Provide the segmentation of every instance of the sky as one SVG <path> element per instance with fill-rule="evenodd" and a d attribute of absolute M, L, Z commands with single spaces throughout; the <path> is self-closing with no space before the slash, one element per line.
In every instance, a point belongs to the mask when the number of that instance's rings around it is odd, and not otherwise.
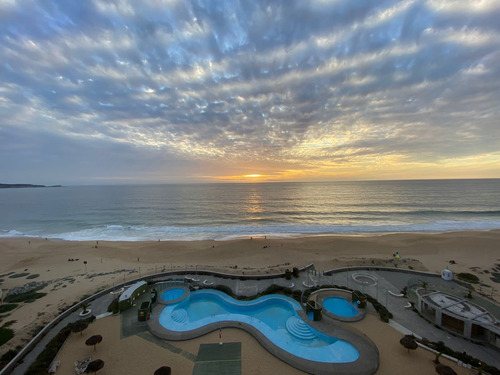
<path fill-rule="evenodd" d="M 500 178 L 500 0 L 424 0 L 420 1 L 358 0 L 209 1 L 199 0 L 1 0 L 0 5 L 0 183 L 93 184 L 421 179 L 430 178 Z"/>

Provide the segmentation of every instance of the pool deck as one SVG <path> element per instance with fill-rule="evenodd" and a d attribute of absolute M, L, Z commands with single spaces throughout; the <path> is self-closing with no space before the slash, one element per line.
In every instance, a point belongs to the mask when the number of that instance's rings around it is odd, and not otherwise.
<path fill-rule="evenodd" d="M 326 319 L 316 322 L 309 319 L 304 310 L 297 311 L 300 317 L 312 327 L 326 334 L 349 342 L 356 347 L 359 353 L 359 357 L 356 361 L 348 363 L 327 363 L 311 361 L 296 356 L 278 347 L 256 328 L 246 323 L 234 321 L 227 321 L 211 323 L 199 328 L 188 331 L 170 331 L 159 323 L 159 316 L 165 305 L 160 302 L 153 307 L 152 317 L 147 323 L 149 329 L 152 334 L 162 339 L 177 341 L 192 339 L 223 328 L 236 328 L 244 330 L 254 336 L 261 345 L 270 353 L 281 360 L 303 371 L 320 375 L 325 374 L 348 374 L 371 375 L 377 371 L 379 363 L 379 353 L 375 344 L 362 333 L 354 329 L 332 319 Z"/>

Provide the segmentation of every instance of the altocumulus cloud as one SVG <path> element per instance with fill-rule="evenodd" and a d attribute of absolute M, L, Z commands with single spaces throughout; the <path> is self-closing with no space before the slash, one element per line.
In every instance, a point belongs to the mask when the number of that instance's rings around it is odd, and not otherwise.
<path fill-rule="evenodd" d="M 290 170 L 317 177 L 354 176 L 374 178 L 396 168 L 404 169 L 462 160 L 498 161 L 500 140 L 498 121 L 500 109 L 500 4 L 495 0 L 472 1 L 452 0 L 404 1 L 323 0 L 305 1 L 126 1 L 84 1 L 13 0 L 0 2 L 0 165 L 4 179 L 46 178 L 76 182 L 90 178 L 160 181 L 171 180 L 185 181 L 190 175 L 200 179 L 237 172 L 236 166 L 250 170 L 258 165 L 278 177 Z"/>

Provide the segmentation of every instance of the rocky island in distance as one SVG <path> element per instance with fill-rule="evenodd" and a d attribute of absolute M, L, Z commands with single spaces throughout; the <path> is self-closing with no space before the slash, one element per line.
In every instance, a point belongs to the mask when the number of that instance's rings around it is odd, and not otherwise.
<path fill-rule="evenodd" d="M 60 187 L 63 185 L 56 185 L 48 186 L 44 185 L 26 184 L 8 184 L 0 183 L 0 189 L 3 188 L 37 188 L 56 187 Z"/>

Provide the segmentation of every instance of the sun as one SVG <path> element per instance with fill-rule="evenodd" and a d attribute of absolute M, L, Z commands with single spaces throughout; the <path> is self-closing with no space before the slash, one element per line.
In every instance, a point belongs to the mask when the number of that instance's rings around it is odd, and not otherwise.
<path fill-rule="evenodd" d="M 262 176 L 261 174 L 248 174 L 250 175 L 245 175 L 242 177 L 249 178 L 258 178 Z"/>

